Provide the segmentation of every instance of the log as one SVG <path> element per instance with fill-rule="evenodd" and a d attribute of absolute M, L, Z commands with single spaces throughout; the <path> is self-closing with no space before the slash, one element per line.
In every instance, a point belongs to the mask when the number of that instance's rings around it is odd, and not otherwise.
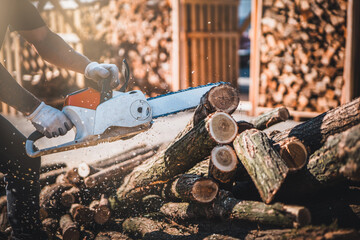
<path fill-rule="evenodd" d="M 210 156 L 209 171 L 209 176 L 217 181 L 221 183 L 228 183 L 232 181 L 235 175 L 237 168 L 238 160 L 235 152 L 233 148 L 227 145 L 222 146 L 220 145 L 221 146 L 216 146 L 212 151 Z"/>
<path fill-rule="evenodd" d="M 221 219 L 238 220 L 248 222 L 252 222 L 264 225 L 269 225 L 285 227 L 301 227 L 309 224 L 311 220 L 311 215 L 307 208 L 300 206 L 294 206 L 277 203 L 268 205 L 261 202 L 244 200 L 239 200 L 232 197 L 230 193 L 223 190 L 221 190 L 217 198 L 212 204 L 201 205 L 192 203 L 185 203 L 187 202 L 178 203 L 170 202 L 163 205 L 160 210 L 165 215 L 175 219 L 189 220 L 204 217 L 208 219 L 221 218 Z"/>
<path fill-rule="evenodd" d="M 122 225 L 124 231 L 140 237 L 143 239 L 169 239 L 170 236 L 181 236 L 188 235 L 191 233 L 187 228 L 183 227 L 179 229 L 174 225 L 149 219 L 144 217 L 135 217 L 131 218 L 127 218 Z"/>
<path fill-rule="evenodd" d="M 128 150 L 124 152 L 119 155 L 109 158 L 98 161 L 91 164 L 92 167 L 97 168 L 106 168 L 112 165 L 114 165 L 122 162 L 135 157 L 139 155 L 142 155 L 147 153 L 151 151 L 156 151 L 158 148 L 158 146 L 147 146 L 143 144 L 138 146 L 137 146 Z"/>
<path fill-rule="evenodd" d="M 222 84 L 212 88 L 206 93 L 202 97 L 199 104 L 195 110 L 193 117 L 189 121 L 184 129 L 177 135 L 172 143 L 176 142 L 178 140 L 185 135 L 196 125 L 203 120 L 209 115 L 217 111 L 225 112 L 231 115 L 236 109 L 239 104 L 240 100 L 240 95 L 238 91 L 229 84 Z"/>
<path fill-rule="evenodd" d="M 298 139 L 309 149 L 308 154 L 311 155 L 315 151 L 321 147 L 329 136 L 342 132 L 360 123 L 360 98 L 358 98 L 348 103 L 326 112 L 316 117 L 294 127 L 278 133 L 271 138 L 274 143 L 278 145 L 282 145 L 282 142 L 286 142 L 288 137 L 294 137 Z"/>
<path fill-rule="evenodd" d="M 238 132 L 239 134 L 248 129 L 251 129 L 256 127 L 251 123 L 244 121 L 240 120 L 242 121 L 238 121 L 237 123 L 238 127 Z"/>
<path fill-rule="evenodd" d="M 171 199 L 180 199 L 186 201 L 192 201 L 202 203 L 206 203 L 210 202 L 214 200 L 218 192 L 218 185 L 211 179 L 192 174 L 184 174 L 165 186 L 163 190 L 165 197 Z"/>
<path fill-rule="evenodd" d="M 245 240 L 259 240 L 270 239 L 274 240 L 289 239 L 327 239 L 331 240 L 342 239 L 354 240 L 359 239 L 360 235 L 355 229 L 333 229 L 327 226 L 312 226 L 310 227 L 305 227 L 297 229 L 282 229 L 260 230 L 253 230 L 245 236 Z"/>
<path fill-rule="evenodd" d="M 49 185 L 55 183 L 58 176 L 65 173 L 66 171 L 65 169 L 59 168 L 61 169 L 57 169 L 47 172 L 43 172 L 45 173 L 40 174 L 40 186 L 43 187 L 46 185 Z"/>
<path fill-rule="evenodd" d="M 81 178 L 78 173 L 78 169 L 76 168 L 71 168 L 73 169 L 69 169 L 65 174 L 65 177 L 67 181 L 71 184 L 75 185 L 79 185 L 81 182 Z"/>
<path fill-rule="evenodd" d="M 323 146 L 311 155 L 305 168 L 289 176 L 281 190 L 279 198 L 283 199 L 292 198 L 290 197 L 297 198 L 310 194 L 316 194 L 323 190 L 341 186 L 346 180 L 359 181 L 359 176 L 360 162 L 359 158 L 360 154 L 360 124 L 357 125 L 341 133 L 329 137 Z"/>
<path fill-rule="evenodd" d="M 280 150 L 279 152 L 281 157 L 285 162 L 286 165 L 289 169 L 289 171 L 296 171 L 303 168 L 307 162 L 308 154 L 307 155 L 307 150 L 303 143 L 298 140 L 299 139 L 293 138 L 288 138 L 286 142 L 282 142 L 282 145 L 280 146 Z"/>
<path fill-rule="evenodd" d="M 71 189 L 65 191 L 61 194 L 61 198 L 60 201 L 63 206 L 68 208 L 72 206 L 72 204 L 76 202 L 79 203 L 81 202 L 81 196 L 80 189 L 76 187 L 72 187 Z"/>
<path fill-rule="evenodd" d="M 290 114 L 287 108 L 285 107 L 279 107 L 260 115 L 257 117 L 251 120 L 251 122 L 254 126 L 256 129 L 263 130 L 267 128 L 280 122 L 282 122 L 288 120 L 290 116 Z"/>
<path fill-rule="evenodd" d="M 119 232 L 113 231 L 109 231 L 105 232 L 101 232 L 97 234 L 95 240 L 110 240 L 114 239 L 125 240 L 132 240 L 131 238 L 124 234 Z"/>
<path fill-rule="evenodd" d="M 90 175 L 92 175 L 100 171 L 100 169 L 94 167 L 84 162 L 83 162 L 79 164 L 78 169 L 78 173 L 80 177 L 85 178 L 89 176 Z"/>
<path fill-rule="evenodd" d="M 217 112 L 210 115 L 204 120 L 199 123 L 184 136 L 164 150 L 133 170 L 131 173 L 126 176 L 122 184 L 117 191 L 117 199 L 120 200 L 132 201 L 138 199 L 137 194 L 139 194 L 139 188 L 150 185 L 152 183 L 160 181 L 166 181 L 171 179 L 177 175 L 187 171 L 200 161 L 206 158 L 214 147 L 220 143 L 224 143 L 224 144 L 232 142 L 238 130 L 237 125 L 233 118 L 229 114 L 222 112 Z"/>
<path fill-rule="evenodd" d="M 76 240 L 80 238 L 80 233 L 78 227 L 78 225 L 72 221 L 71 216 L 68 214 L 64 214 L 60 219 L 60 223 L 59 223 L 62 233 L 63 240 Z"/>
<path fill-rule="evenodd" d="M 98 172 L 85 178 L 84 182 L 87 188 L 100 188 L 105 187 L 111 184 L 115 181 L 120 181 L 124 176 L 142 163 L 146 160 L 153 156 L 153 152 L 149 152 L 143 155 L 139 155 L 136 157 L 125 161 L 120 163 L 101 170 Z"/>
<path fill-rule="evenodd" d="M 54 238 L 57 231 L 59 227 L 59 223 L 58 219 L 52 218 L 47 218 L 42 221 L 42 225 L 47 234 L 49 235 L 50 239 Z"/>
<path fill-rule="evenodd" d="M 63 169 L 67 168 L 67 164 L 65 163 L 56 163 L 52 164 L 47 164 L 41 165 L 40 170 L 40 174 L 55 170 L 63 168 L 61 169 Z"/>
<path fill-rule="evenodd" d="M 74 220 L 76 222 L 80 224 L 81 225 L 83 225 L 91 223 L 93 220 L 94 215 L 94 211 L 89 208 L 89 207 L 79 204 L 75 204 L 77 203 L 73 204 L 72 205 L 69 211 L 69 212 Z"/>
<path fill-rule="evenodd" d="M 61 194 L 65 191 L 70 189 L 73 186 L 69 184 L 58 184 L 57 183 L 50 185 L 46 186 L 41 190 L 40 195 L 40 202 L 39 200 L 40 208 L 40 218 L 43 219 L 47 218 L 50 215 L 57 215 L 63 211 L 62 205 L 60 203 Z"/>
<path fill-rule="evenodd" d="M 268 137 L 264 132 L 255 129 L 251 129 L 245 131 L 236 137 L 233 143 L 236 154 L 252 179 L 261 196 L 262 200 L 266 203 L 270 203 L 280 188 L 289 170 L 285 163 L 281 158 L 279 154 L 272 146 Z"/>
<path fill-rule="evenodd" d="M 93 212 L 94 210 L 94 220 L 96 223 L 101 225 L 104 224 L 109 221 L 109 220 L 111 216 L 111 212 L 108 199 L 104 194 L 102 194 L 100 200 L 96 200 L 91 203 L 89 207 Z"/>
<path fill-rule="evenodd" d="M 222 111 L 231 114 L 236 110 L 239 104 L 240 100 L 239 92 L 235 88 L 228 84 L 222 84 L 212 88 L 206 93 L 202 97 L 198 106 L 195 111 L 193 118 L 193 125 L 195 125 L 208 116 L 208 115 L 217 111 Z"/>

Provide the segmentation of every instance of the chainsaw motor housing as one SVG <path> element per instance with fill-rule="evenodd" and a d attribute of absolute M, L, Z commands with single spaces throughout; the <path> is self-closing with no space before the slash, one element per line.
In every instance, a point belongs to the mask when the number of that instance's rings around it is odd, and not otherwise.
<path fill-rule="evenodd" d="M 137 90 L 124 93 L 124 92 L 113 91 L 113 97 L 102 103 L 100 103 L 100 93 L 93 89 L 89 88 L 89 89 L 67 96 L 63 110 L 64 114 L 72 121 L 76 129 L 76 133 L 75 140 L 80 141 L 103 134 L 108 128 L 112 127 L 131 128 L 143 125 L 149 125 L 152 119 L 152 110 L 144 95 L 141 91 Z"/>

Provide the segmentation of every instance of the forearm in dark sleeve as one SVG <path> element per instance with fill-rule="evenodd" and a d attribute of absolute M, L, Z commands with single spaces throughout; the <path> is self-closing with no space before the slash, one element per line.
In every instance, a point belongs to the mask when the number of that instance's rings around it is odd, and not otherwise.
<path fill-rule="evenodd" d="M 25 114 L 29 114 L 33 112 L 40 103 L 40 100 L 38 99 L 32 94 L 25 89 L 20 86 L 12 77 L 4 67 L 0 63 L 0 101 L 4 102 L 13 107 L 19 111 Z"/>

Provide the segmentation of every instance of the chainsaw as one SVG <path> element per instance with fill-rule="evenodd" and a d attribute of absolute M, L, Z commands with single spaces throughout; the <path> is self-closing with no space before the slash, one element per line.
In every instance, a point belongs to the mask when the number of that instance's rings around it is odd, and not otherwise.
<path fill-rule="evenodd" d="M 66 97 L 62 111 L 70 120 L 74 124 L 76 131 L 75 140 L 59 145 L 38 150 L 33 144 L 45 135 L 35 130 L 27 139 L 25 146 L 27 155 L 33 158 L 44 155 L 92 146 L 105 142 L 111 142 L 132 137 L 151 128 L 152 120 L 161 117 L 194 108 L 200 103 L 200 98 L 213 87 L 222 83 L 214 83 L 169 93 L 151 98 L 146 98 L 143 92 L 136 90 L 126 92 L 128 82 L 130 74 L 129 67 L 124 59 L 122 66 L 122 74 L 125 79 L 124 85 L 117 91 L 113 91 L 110 87 L 110 79 L 103 79 L 101 85 L 101 90 L 96 90 L 92 88 L 83 89 L 70 94 Z"/>

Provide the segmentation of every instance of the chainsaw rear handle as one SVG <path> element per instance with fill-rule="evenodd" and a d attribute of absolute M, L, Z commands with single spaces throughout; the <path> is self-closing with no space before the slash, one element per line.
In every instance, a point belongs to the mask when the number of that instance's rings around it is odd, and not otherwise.
<path fill-rule="evenodd" d="M 29 157 L 33 158 L 41 156 L 41 151 L 37 150 L 38 149 L 34 146 L 34 142 L 40 139 L 45 136 L 45 135 L 38 131 L 34 131 L 27 139 L 25 145 L 26 152 Z"/>

